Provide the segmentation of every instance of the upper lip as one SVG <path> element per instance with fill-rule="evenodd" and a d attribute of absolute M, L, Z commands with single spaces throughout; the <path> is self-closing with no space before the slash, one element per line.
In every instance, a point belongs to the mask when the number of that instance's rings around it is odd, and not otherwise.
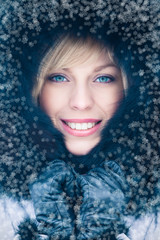
<path fill-rule="evenodd" d="M 96 123 L 102 120 L 98 119 L 60 119 L 63 121 L 73 123 Z"/>

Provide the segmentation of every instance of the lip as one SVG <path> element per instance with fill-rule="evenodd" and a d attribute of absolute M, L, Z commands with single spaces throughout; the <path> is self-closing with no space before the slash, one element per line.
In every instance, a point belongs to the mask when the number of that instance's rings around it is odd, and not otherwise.
<path fill-rule="evenodd" d="M 95 123 L 99 121 L 101 121 L 101 119 L 61 119 L 62 121 L 74 123 L 86 123 L 90 122 Z"/>
<path fill-rule="evenodd" d="M 85 137 L 93 134 L 99 129 L 101 124 L 101 120 L 95 119 L 65 119 L 67 120 L 63 119 L 61 120 L 63 128 L 67 133 L 68 133 L 74 136 L 81 137 Z M 70 122 L 79 123 L 97 122 L 100 121 L 100 122 L 90 129 L 84 130 L 80 130 L 72 129 L 62 121 Z"/>

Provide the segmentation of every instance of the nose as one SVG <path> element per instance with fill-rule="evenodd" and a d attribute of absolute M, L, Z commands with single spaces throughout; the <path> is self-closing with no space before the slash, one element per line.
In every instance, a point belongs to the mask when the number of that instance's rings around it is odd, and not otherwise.
<path fill-rule="evenodd" d="M 78 86 L 74 86 L 74 88 L 71 94 L 70 99 L 70 107 L 75 110 L 81 110 L 79 111 L 91 109 L 94 103 L 94 100 L 93 95 L 91 91 L 87 85 L 86 86 L 82 85 L 76 85 Z"/>

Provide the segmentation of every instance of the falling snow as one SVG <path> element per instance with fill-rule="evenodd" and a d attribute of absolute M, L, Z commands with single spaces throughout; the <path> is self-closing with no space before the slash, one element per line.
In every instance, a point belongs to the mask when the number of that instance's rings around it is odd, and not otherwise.
<path fill-rule="evenodd" d="M 128 76 L 133 79 L 134 84 L 128 89 L 126 101 L 120 110 L 118 119 L 114 119 L 109 128 L 103 130 L 101 144 L 94 151 L 92 156 L 91 169 L 96 168 L 97 159 L 100 163 L 104 161 L 115 161 L 123 171 L 127 183 L 130 187 L 128 194 L 130 200 L 125 215 L 130 215 L 138 217 L 159 210 L 160 204 L 160 184 L 159 180 L 160 172 L 160 79 L 160 43 L 160 0 L 124 0 L 120 1 L 114 0 L 79 0 L 75 1 L 69 0 L 14 0 L 0 1 L 0 42 L 0 144 L 0 181 L 2 188 L 1 193 L 14 198 L 18 201 L 30 201 L 29 184 L 41 171 L 52 160 L 57 158 L 67 162 L 79 175 L 86 166 L 84 162 L 80 162 L 78 168 L 73 160 L 73 156 L 65 150 L 62 136 L 52 125 L 50 121 L 33 103 L 30 92 L 33 85 L 33 70 L 36 77 L 37 64 L 36 51 L 40 55 L 38 50 L 41 43 L 46 39 L 45 34 L 49 33 L 56 34 L 57 27 L 64 30 L 75 29 L 78 37 L 83 33 L 84 28 L 101 40 L 105 36 L 112 35 L 122 39 L 123 46 L 127 46 L 132 56 L 126 56 L 122 48 L 118 55 L 125 64 Z M 72 207 L 79 217 L 83 200 L 81 200 Z M 98 210 L 93 217 L 98 227 L 99 214 Z M 5 233 L 4 240 L 12 238 L 0 229 L 0 238 Z M 83 228 L 80 217 L 77 218 L 77 225 Z M 93 209 L 98 207 L 94 201 Z"/>

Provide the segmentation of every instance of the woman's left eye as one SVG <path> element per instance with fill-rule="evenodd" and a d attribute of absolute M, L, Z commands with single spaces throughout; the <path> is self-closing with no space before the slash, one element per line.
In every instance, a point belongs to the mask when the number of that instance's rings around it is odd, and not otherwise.
<path fill-rule="evenodd" d="M 101 76 L 96 78 L 95 82 L 104 83 L 109 83 L 115 80 L 114 79 L 114 78 L 110 76 Z"/>
<path fill-rule="evenodd" d="M 69 80 L 65 79 L 67 78 L 62 75 L 51 75 L 53 76 L 49 76 L 49 80 L 55 82 L 66 82 Z"/>

